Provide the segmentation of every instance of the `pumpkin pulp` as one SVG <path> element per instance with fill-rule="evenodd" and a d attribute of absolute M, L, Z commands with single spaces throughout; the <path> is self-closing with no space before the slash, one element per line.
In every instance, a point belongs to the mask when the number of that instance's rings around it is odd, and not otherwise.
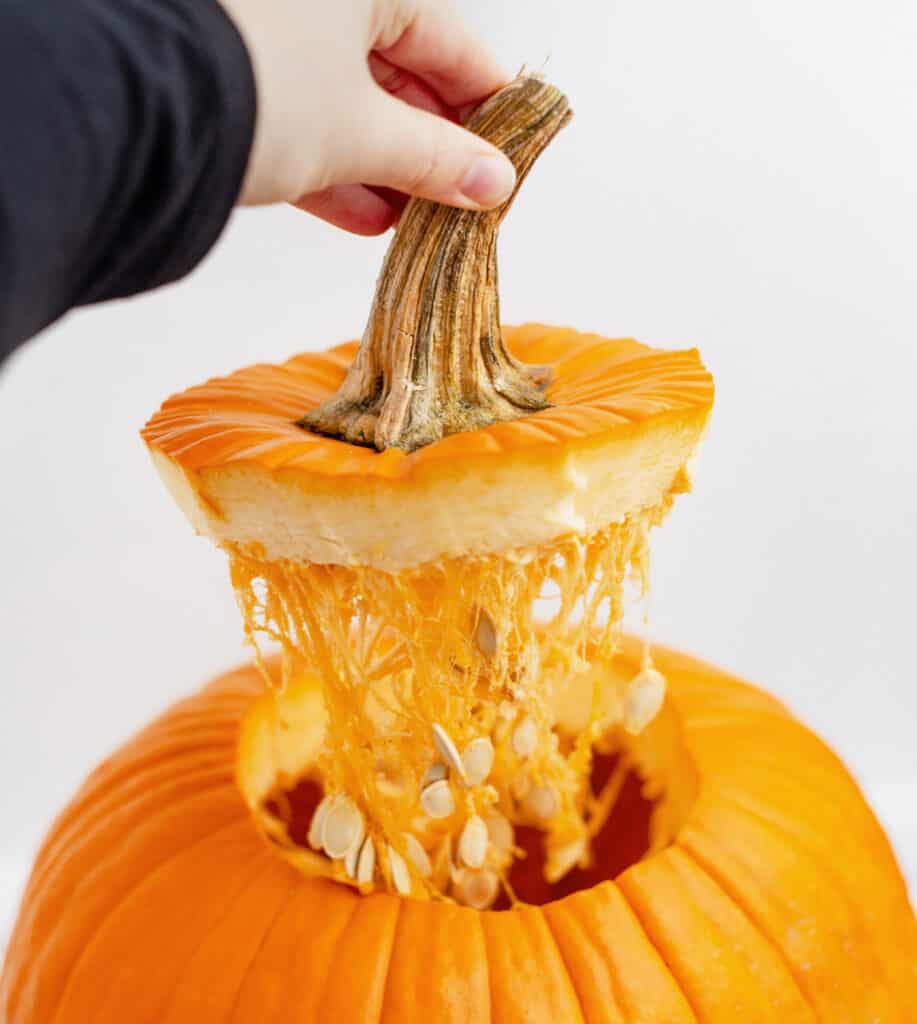
<path fill-rule="evenodd" d="M 420 876 L 407 844 L 405 853 L 414 895 L 440 897 L 445 893 L 474 906 L 505 909 L 519 902 L 537 906 L 614 878 L 632 864 L 671 845 L 689 817 L 697 796 L 697 773 L 684 742 L 680 720 L 668 701 L 648 726 L 635 735 L 608 720 L 591 747 L 589 772 L 581 787 L 588 840 L 558 846 L 550 829 L 519 810 L 525 803 L 514 798 L 484 814 L 492 844 L 484 869 L 471 872 L 452 862 L 442 847 L 450 823 L 443 823 L 437 836 L 431 836 L 416 811 L 407 814 L 430 859 L 430 873 Z M 330 721 L 319 673 L 305 669 L 277 690 L 278 666 L 266 661 L 266 675 L 275 682 L 248 710 L 241 725 L 236 764 L 238 786 L 261 829 L 282 857 L 308 876 L 327 877 L 353 885 L 342 861 L 328 859 L 314 835 L 315 814 L 329 790 L 324 771 Z M 628 657 L 599 662 L 591 649 L 592 671 L 580 674 L 556 696 L 551 713 L 554 734 L 573 743 L 593 718 L 595 697 L 606 711 L 618 706 L 633 677 L 628 665 L 641 659 L 643 647 L 631 638 L 625 644 Z M 374 822 L 369 835 L 379 837 Z M 487 898 L 476 900 L 479 889 Z"/>

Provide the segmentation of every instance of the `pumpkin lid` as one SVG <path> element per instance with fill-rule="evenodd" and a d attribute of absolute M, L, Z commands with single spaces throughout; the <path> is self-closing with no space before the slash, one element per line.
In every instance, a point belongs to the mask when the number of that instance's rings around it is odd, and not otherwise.
<path fill-rule="evenodd" d="M 169 398 L 142 431 L 162 476 L 196 528 L 219 542 L 258 546 L 266 557 L 325 563 L 365 565 L 394 570 L 443 558 L 498 552 L 601 529 L 683 487 L 713 403 L 713 382 L 696 351 L 663 352 L 635 342 L 539 325 L 500 329 L 496 278 L 496 236 L 512 198 L 494 212 L 474 213 L 415 199 L 408 204 L 385 261 L 363 342 L 294 357 L 282 365 L 254 365 Z M 570 117 L 569 106 L 558 90 L 534 77 L 520 77 L 480 108 L 467 125 L 507 151 L 517 168 L 520 183 L 543 148 Z"/>
<path fill-rule="evenodd" d="M 296 418 L 334 395 L 357 351 L 353 342 L 322 353 L 298 355 L 282 365 L 257 365 L 193 388 L 168 400 L 142 431 L 162 477 L 197 530 L 221 543 L 260 544 L 266 557 L 395 569 L 441 558 L 539 544 L 573 532 L 586 533 L 618 521 L 688 483 L 687 470 L 703 436 L 713 399 L 713 384 L 696 351 L 663 352 L 627 339 L 609 339 L 561 328 L 531 325 L 502 331 L 510 353 L 520 360 L 548 365 L 553 377 L 544 394 L 551 406 L 516 419 L 449 436 L 410 453 L 394 446 L 382 452 L 315 434 L 296 425 Z"/>

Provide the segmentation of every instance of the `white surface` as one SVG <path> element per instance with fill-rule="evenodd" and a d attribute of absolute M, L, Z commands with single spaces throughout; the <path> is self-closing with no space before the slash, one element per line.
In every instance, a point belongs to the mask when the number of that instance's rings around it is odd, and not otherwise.
<path fill-rule="evenodd" d="M 505 320 L 543 319 L 673 346 L 697 343 L 718 380 L 718 404 L 694 496 L 683 499 L 657 543 L 653 633 L 770 686 L 837 748 L 872 794 L 914 879 L 917 875 L 917 693 L 913 671 L 917 386 L 917 200 L 917 7 L 912 1 L 847 2 L 580 2 L 480 0 L 467 10 L 511 65 L 541 66 L 570 93 L 578 116 L 532 175 L 502 235 L 501 278 Z M 159 485 L 136 434 L 146 416 L 172 391 L 250 361 L 277 359 L 360 334 L 385 242 L 351 239 L 290 210 L 240 214 L 214 254 L 190 281 L 140 300 L 79 313 L 22 351 L 0 378 L 3 712 L 0 716 L 0 885 L 8 902 L 50 817 L 96 760 L 157 709 L 245 655 L 221 556 L 191 534 Z"/>

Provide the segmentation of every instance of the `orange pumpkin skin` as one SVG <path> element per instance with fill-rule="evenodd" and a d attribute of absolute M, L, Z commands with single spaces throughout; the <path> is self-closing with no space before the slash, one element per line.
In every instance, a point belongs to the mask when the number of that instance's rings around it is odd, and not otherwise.
<path fill-rule="evenodd" d="M 299 874 L 263 837 L 235 781 L 237 750 L 242 716 L 265 691 L 261 676 L 249 666 L 227 674 L 166 713 L 100 766 L 55 824 L 35 864 L 0 979 L 0 1021 L 11 1024 L 294 1024 L 336 1022 L 627 1022 L 653 1024 L 822 1021 L 837 1024 L 917 1022 L 917 927 L 895 859 L 881 829 L 840 761 L 773 698 L 691 658 L 657 648 L 653 658 L 669 680 L 670 700 L 699 783 L 697 800 L 673 844 L 599 885 L 540 907 L 485 912 L 382 894 L 362 897 L 340 884 Z M 621 658 L 633 672 L 640 649 L 628 642 Z"/>

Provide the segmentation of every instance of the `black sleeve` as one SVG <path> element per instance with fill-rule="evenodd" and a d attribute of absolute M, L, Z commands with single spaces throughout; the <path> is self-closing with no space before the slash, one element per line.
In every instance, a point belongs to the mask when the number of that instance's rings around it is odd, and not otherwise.
<path fill-rule="evenodd" d="M 0 360 L 19 344 L 75 306 L 134 294 L 178 279 L 196 266 L 220 235 L 241 187 L 255 128 L 255 88 L 250 60 L 242 39 L 217 0 L 0 0 Z"/>

